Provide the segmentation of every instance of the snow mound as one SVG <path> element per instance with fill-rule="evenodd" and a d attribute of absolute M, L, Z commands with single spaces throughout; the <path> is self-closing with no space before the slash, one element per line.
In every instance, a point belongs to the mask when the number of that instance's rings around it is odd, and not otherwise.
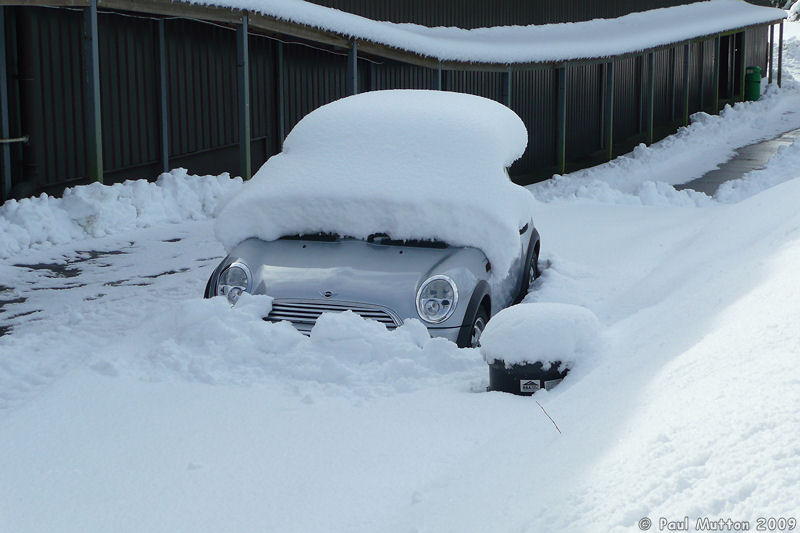
<path fill-rule="evenodd" d="M 232 194 L 243 183 L 240 178 L 232 178 L 226 173 L 219 176 L 190 176 L 185 169 L 176 169 L 161 175 L 155 183 L 144 180 L 131 180 L 111 185 L 97 183 L 65 189 L 62 199 L 43 194 L 38 197 L 6 201 L 0 208 L 0 257 L 5 258 L 33 247 L 67 243 L 71 241 L 104 236 L 163 223 L 171 223 L 208 218 L 213 215 L 220 200 Z"/>
<path fill-rule="evenodd" d="M 437 239 L 456 246 L 474 246 L 484 251 L 499 275 L 508 271 L 519 248 L 519 228 L 530 220 L 535 202 L 527 190 L 510 182 L 505 168 L 522 155 L 527 143 L 526 127 L 514 112 L 497 102 L 472 95 L 437 91 L 397 90 L 372 92 L 344 98 L 313 111 L 299 122 L 285 141 L 283 152 L 271 158 L 221 211 L 216 224 L 216 235 L 229 251 L 241 241 L 253 237 L 269 241 L 286 235 L 329 232 L 363 239 L 374 233 L 386 233 L 396 239 Z"/>
<path fill-rule="evenodd" d="M 486 362 L 490 364 L 497 360 L 502 360 L 508 365 L 513 364 L 542 362 L 548 368 L 549 363 L 559 361 L 569 366 L 596 350 L 599 339 L 600 326 L 597 317 L 589 310 L 581 306 L 559 303 L 522 303 L 502 310 L 490 320 L 481 338 L 481 352 Z"/>
<path fill-rule="evenodd" d="M 452 382 L 454 375 L 466 381 L 483 378 L 485 367 L 477 350 L 462 350 L 445 339 L 431 338 L 422 322 L 409 320 L 392 332 L 378 322 L 367 320 L 351 312 L 322 314 L 308 339 L 287 322 L 266 322 L 261 317 L 268 313 L 271 301 L 267 296 L 248 298 L 245 294 L 233 309 L 224 297 L 175 303 L 143 324 L 132 333 L 125 350 L 112 359 L 99 361 L 104 368 L 129 367 L 134 374 L 144 373 L 149 380 L 162 381 L 172 376 L 181 381 L 198 382 L 219 385 L 249 385 L 266 383 L 295 390 L 309 389 L 350 392 L 368 396 L 414 390 L 443 382 Z"/>

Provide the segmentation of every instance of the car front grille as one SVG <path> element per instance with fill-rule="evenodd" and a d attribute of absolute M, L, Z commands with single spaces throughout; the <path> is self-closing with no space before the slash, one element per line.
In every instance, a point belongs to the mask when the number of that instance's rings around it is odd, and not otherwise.
<path fill-rule="evenodd" d="M 366 319 L 374 320 L 383 324 L 389 329 L 395 329 L 400 324 L 400 320 L 387 310 L 381 307 L 368 304 L 322 300 L 277 299 L 272 302 L 272 310 L 264 320 L 273 322 L 288 321 L 292 323 L 295 328 L 305 335 L 310 335 L 311 330 L 321 314 L 325 312 L 338 312 L 351 311 Z"/>

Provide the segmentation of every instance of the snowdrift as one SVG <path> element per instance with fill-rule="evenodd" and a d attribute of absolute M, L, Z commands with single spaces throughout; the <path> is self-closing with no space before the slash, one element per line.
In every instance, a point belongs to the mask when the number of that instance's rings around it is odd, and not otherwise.
<path fill-rule="evenodd" d="M 31 248 L 67 243 L 84 239 L 104 236 L 165 223 L 175 223 L 187 220 L 198 220 L 212 217 L 220 200 L 230 195 L 241 186 L 242 178 L 231 178 L 227 173 L 217 176 L 190 176 L 185 169 L 179 168 L 160 175 L 155 183 L 144 180 L 129 180 L 111 185 L 93 184 L 67 188 L 61 198 L 46 195 L 18 200 L 10 200 L 0 205 L 0 259 Z"/>

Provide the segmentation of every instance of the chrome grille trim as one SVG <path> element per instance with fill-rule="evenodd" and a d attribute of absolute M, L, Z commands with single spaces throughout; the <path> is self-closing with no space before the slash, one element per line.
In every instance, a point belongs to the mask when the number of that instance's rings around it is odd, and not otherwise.
<path fill-rule="evenodd" d="M 269 314 L 264 320 L 272 322 L 289 321 L 299 331 L 305 335 L 310 335 L 310 332 L 320 315 L 325 312 L 338 312 L 351 311 L 366 319 L 376 320 L 391 330 L 399 326 L 402 322 L 397 315 L 388 309 L 380 306 L 362 303 L 342 301 L 295 299 L 275 299 L 272 304 L 272 309 Z"/>

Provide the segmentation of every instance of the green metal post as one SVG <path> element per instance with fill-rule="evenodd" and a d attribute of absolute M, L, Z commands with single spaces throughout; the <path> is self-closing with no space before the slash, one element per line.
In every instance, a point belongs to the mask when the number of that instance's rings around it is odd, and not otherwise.
<path fill-rule="evenodd" d="M 160 127 L 161 141 L 161 162 L 162 172 L 167 172 L 170 170 L 169 165 L 169 138 L 168 123 L 169 119 L 168 112 L 168 85 L 167 74 L 166 53 L 165 22 L 163 18 L 157 21 L 157 42 L 159 61 L 160 110 L 160 119 L 161 123 Z"/>
<path fill-rule="evenodd" d="M 7 87 L 8 83 L 6 59 L 6 47 L 4 7 L 0 6 L 0 139 L 4 140 L 10 138 L 8 96 Z M 0 143 L 0 177 L 2 178 L 0 182 L 0 204 L 9 198 L 11 186 L 11 164 L 10 145 L 6 142 Z"/>
<path fill-rule="evenodd" d="M 739 77 L 740 88 L 739 95 L 739 101 L 744 101 L 745 99 L 746 62 L 746 31 L 740 32 L 741 38 L 740 46 L 738 52 L 737 62 L 740 74 Z"/>
<path fill-rule="evenodd" d="M 719 112 L 719 92 L 720 70 L 720 59 L 721 37 L 716 35 L 714 45 L 714 63 L 713 86 L 714 93 L 713 100 L 713 113 L 715 114 Z"/>
<path fill-rule="evenodd" d="M 87 168 L 89 180 L 103 182 L 102 134 L 99 65 L 99 53 L 97 7 L 97 0 L 90 0 L 89 6 L 84 9 L 83 23 L 85 92 L 87 145 Z"/>
<path fill-rule="evenodd" d="M 276 44 L 275 78 L 276 100 L 277 134 L 277 147 L 278 151 L 282 151 L 283 142 L 285 138 L 285 121 L 284 98 L 284 56 L 283 43 L 279 41 Z"/>
<path fill-rule="evenodd" d="M 782 48 L 783 42 L 784 24 L 781 20 L 779 28 L 778 56 L 777 77 L 777 82 L 779 89 L 782 85 Z"/>
<path fill-rule="evenodd" d="M 442 64 L 440 60 L 436 72 L 435 85 L 435 89 L 440 91 L 443 90 L 443 79 Z"/>
<path fill-rule="evenodd" d="M 557 92 L 556 146 L 557 152 L 557 166 L 559 174 L 564 174 L 566 170 L 566 89 L 567 78 L 566 65 L 556 68 Z"/>
<path fill-rule="evenodd" d="M 358 67 L 357 63 L 358 49 L 358 40 L 353 40 L 349 49 L 348 48 L 347 62 L 346 85 L 346 94 L 349 96 L 354 95 L 358 93 Z"/>
<path fill-rule="evenodd" d="M 502 96 L 504 106 L 511 108 L 512 84 L 512 71 L 510 66 L 507 71 L 502 74 L 502 85 L 503 94 Z"/>
<path fill-rule="evenodd" d="M 774 24 L 770 24 L 769 41 L 768 67 L 768 83 L 771 84 L 773 79 L 773 68 L 774 46 Z"/>
<path fill-rule="evenodd" d="M 243 180 L 248 180 L 252 175 L 251 152 L 250 92 L 249 73 L 248 17 L 245 13 L 242 19 L 242 23 L 237 26 L 237 63 L 238 85 L 239 140 L 240 162 L 240 173 Z"/>
<path fill-rule="evenodd" d="M 607 160 L 613 159 L 613 142 L 614 92 L 615 88 L 614 81 L 614 61 L 606 63 L 605 97 L 604 108 L 604 126 L 603 130 L 604 136 L 604 145 L 606 152 Z"/>
<path fill-rule="evenodd" d="M 654 77 L 655 73 L 655 56 L 654 52 L 650 52 L 647 56 L 648 73 L 647 90 L 648 92 L 646 101 L 647 105 L 647 114 L 646 118 L 647 122 L 647 144 L 649 145 L 654 142 L 654 103 L 655 81 Z"/>

